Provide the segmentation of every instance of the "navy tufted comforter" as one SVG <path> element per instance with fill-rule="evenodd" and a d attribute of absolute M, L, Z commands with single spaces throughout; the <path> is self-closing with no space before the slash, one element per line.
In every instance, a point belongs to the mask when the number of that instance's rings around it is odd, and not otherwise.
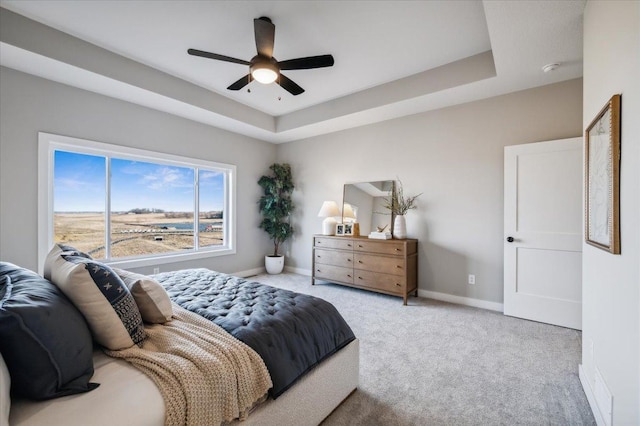
<path fill-rule="evenodd" d="M 273 382 L 273 387 L 270 391 L 271 397 L 276 398 L 293 385 L 295 381 L 319 363 L 355 339 L 353 332 L 333 305 L 319 298 L 273 287 L 206 269 L 191 269 L 153 275 L 165 288 L 172 300 L 184 308 L 209 319 L 249 346 L 261 356 L 267 366 Z"/>

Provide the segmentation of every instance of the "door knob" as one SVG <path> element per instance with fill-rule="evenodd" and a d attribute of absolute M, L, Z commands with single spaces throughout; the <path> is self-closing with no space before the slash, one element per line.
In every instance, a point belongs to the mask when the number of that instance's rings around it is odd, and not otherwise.
<path fill-rule="evenodd" d="M 506 238 L 506 241 L 510 243 L 514 241 L 514 238 L 510 236 Z"/>

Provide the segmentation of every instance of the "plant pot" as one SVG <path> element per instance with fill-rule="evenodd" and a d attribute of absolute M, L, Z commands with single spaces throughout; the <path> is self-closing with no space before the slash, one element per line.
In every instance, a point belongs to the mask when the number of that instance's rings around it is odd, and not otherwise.
<path fill-rule="evenodd" d="M 283 271 L 284 265 L 284 255 L 275 256 L 273 255 L 266 255 L 265 258 L 265 267 L 268 274 L 279 274 Z"/>
<path fill-rule="evenodd" d="M 397 215 L 394 220 L 393 238 L 396 239 L 406 239 L 407 235 L 406 230 L 406 220 L 404 215 Z"/>

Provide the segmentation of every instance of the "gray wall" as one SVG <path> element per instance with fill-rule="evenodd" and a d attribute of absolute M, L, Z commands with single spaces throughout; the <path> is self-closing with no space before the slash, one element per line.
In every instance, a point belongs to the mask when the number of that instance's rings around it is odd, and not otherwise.
<path fill-rule="evenodd" d="M 3 67 L 0 72 L 0 258 L 37 271 L 37 138 L 40 131 L 149 150 L 237 165 L 237 254 L 173 264 L 160 265 L 161 270 L 195 267 L 206 267 L 225 272 L 234 272 L 263 267 L 263 255 L 269 252 L 271 245 L 265 233 L 257 227 L 260 221 L 256 203 L 261 193 L 257 181 L 260 176 L 268 171 L 268 166 L 275 161 L 276 147 L 272 144 L 211 127 L 150 109 L 46 80 Z M 151 266 L 138 271 L 152 272 Z"/>
<path fill-rule="evenodd" d="M 407 195 L 424 192 L 418 200 L 418 209 L 410 211 L 407 216 L 408 237 L 419 238 L 419 289 L 502 303 L 503 297 L 503 146 L 580 136 L 582 124 L 582 79 L 570 81 L 325 135 L 278 146 L 278 160 L 291 163 L 297 188 L 293 197 L 298 207 L 294 217 L 297 233 L 291 244 L 289 266 L 310 271 L 312 235 L 321 231 L 321 219 L 316 216 L 323 200 L 342 200 L 343 183 L 401 178 Z M 477 283 L 474 287 L 467 284 L 467 274 L 475 274 Z"/>
<path fill-rule="evenodd" d="M 584 15 L 584 89 L 583 128 L 586 128 L 613 94 L 622 93 L 621 123 L 620 206 L 621 255 L 613 255 L 589 245 L 583 244 L 583 339 L 582 366 L 587 389 L 595 386 L 595 370 L 599 371 L 605 384 L 613 395 L 613 425 L 640 425 L 640 78 L 640 2 L 612 1 L 588 1 Z"/>

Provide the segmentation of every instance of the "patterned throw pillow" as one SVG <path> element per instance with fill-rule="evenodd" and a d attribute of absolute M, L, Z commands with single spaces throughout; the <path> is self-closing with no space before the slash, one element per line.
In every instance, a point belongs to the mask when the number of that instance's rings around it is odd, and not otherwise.
<path fill-rule="evenodd" d="M 104 347 L 113 350 L 125 349 L 136 344 L 140 346 L 146 336 L 140 312 L 131 293 L 120 277 L 108 266 L 80 255 L 73 251 L 64 251 L 61 247 L 56 245 L 49 254 L 45 263 L 45 278 L 49 279 L 60 288 L 63 292 L 75 305 L 85 317 L 95 340 Z"/>
<path fill-rule="evenodd" d="M 171 301 L 165 289 L 155 280 L 150 277 L 121 269 L 113 268 L 113 271 L 117 273 L 127 286 L 133 296 L 142 316 L 143 320 L 148 323 L 164 323 L 171 320 L 173 313 Z"/>

